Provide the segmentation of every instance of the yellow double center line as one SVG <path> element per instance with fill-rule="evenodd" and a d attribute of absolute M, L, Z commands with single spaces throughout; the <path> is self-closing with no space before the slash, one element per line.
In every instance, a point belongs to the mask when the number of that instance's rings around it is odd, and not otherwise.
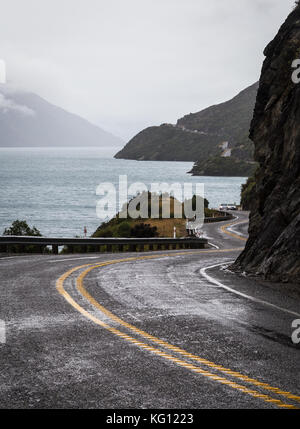
<path fill-rule="evenodd" d="M 258 398 L 282 408 L 296 409 L 297 407 L 291 404 L 287 404 L 266 394 L 261 393 L 224 377 L 226 375 L 265 390 L 282 396 L 288 399 L 300 402 L 300 397 L 291 393 L 244 375 L 238 372 L 229 369 L 193 354 L 147 333 L 128 323 L 117 316 L 104 307 L 91 296 L 84 287 L 83 281 L 87 274 L 94 269 L 118 263 L 183 255 L 187 255 L 186 251 L 181 253 L 163 254 L 147 256 L 126 258 L 122 259 L 109 261 L 97 265 L 88 264 L 73 268 L 61 276 L 57 281 L 57 288 L 60 294 L 77 310 L 83 315 L 94 322 L 115 335 L 127 341 L 191 371 L 202 375 L 212 380 L 228 386 L 232 388 Z M 79 275 L 76 282 L 78 290 L 93 306 L 99 310 L 114 322 L 142 337 L 191 361 L 194 361 L 221 373 L 222 377 L 176 357 L 148 344 L 141 341 L 105 323 L 87 311 L 76 302 L 68 293 L 64 288 L 64 281 L 75 272 L 83 268 L 87 268 Z M 221 251 L 210 250 L 212 251 L 188 252 L 188 254 L 196 254 L 217 252 Z M 232 251 L 232 249 L 226 249 L 221 252 L 227 252 Z"/>
<path fill-rule="evenodd" d="M 243 222 L 232 222 L 221 227 L 221 231 L 225 234 L 230 235 L 232 237 L 246 242 L 247 240 L 247 238 L 240 235 L 239 235 L 227 230 L 228 227 L 239 224 L 247 223 L 249 221 L 245 221 Z"/>

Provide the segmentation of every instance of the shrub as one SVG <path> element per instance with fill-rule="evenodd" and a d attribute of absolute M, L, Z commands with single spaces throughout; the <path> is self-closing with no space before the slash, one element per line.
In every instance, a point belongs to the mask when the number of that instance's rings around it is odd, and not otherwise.
<path fill-rule="evenodd" d="M 17 220 L 12 223 L 11 227 L 5 229 L 3 233 L 3 235 L 28 236 L 41 236 L 40 232 L 36 227 L 30 228 L 26 221 L 23 221 Z"/>
<path fill-rule="evenodd" d="M 35 227 L 30 228 L 26 221 L 15 220 L 10 227 L 4 230 L 3 235 L 26 236 L 42 236 L 39 230 Z M 34 253 L 41 250 L 41 247 L 38 248 L 34 245 L 20 245 L 16 244 L 9 246 L 9 251 L 13 253 Z M 42 250 L 45 251 L 46 246 L 42 246 Z"/>
<path fill-rule="evenodd" d="M 122 222 L 119 226 L 117 232 L 118 237 L 128 237 L 126 238 L 130 237 L 131 233 L 131 227 L 129 223 L 127 222 Z"/>
<path fill-rule="evenodd" d="M 241 200 L 241 204 L 243 208 L 243 210 L 251 210 L 252 206 L 255 202 L 256 182 L 254 177 L 249 177 L 246 183 L 242 185 Z"/>
<path fill-rule="evenodd" d="M 131 237 L 140 238 L 147 238 L 156 237 L 158 236 L 157 227 L 151 227 L 150 224 L 147 224 L 142 223 L 135 225 L 131 230 Z"/>

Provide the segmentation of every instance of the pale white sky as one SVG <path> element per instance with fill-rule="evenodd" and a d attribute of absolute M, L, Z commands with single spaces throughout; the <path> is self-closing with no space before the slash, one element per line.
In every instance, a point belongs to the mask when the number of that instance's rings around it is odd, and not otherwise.
<path fill-rule="evenodd" d="M 0 83 L 5 84 L 6 82 L 6 68 L 5 61 L 4 61 L 0 59 Z"/>
<path fill-rule="evenodd" d="M 0 0 L 0 57 L 7 62 L 7 80 L 42 96 L 49 101 L 80 115 L 127 140 L 146 126 L 175 121 L 183 115 L 226 100 L 258 79 L 263 59 L 263 49 L 275 35 L 293 6 L 295 0 L 25 0 Z"/>

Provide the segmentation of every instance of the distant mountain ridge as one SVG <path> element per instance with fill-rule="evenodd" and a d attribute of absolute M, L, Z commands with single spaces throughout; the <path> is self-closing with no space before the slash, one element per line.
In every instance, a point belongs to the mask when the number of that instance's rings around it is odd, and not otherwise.
<path fill-rule="evenodd" d="M 219 158 L 226 157 L 233 159 L 232 165 L 235 169 L 239 161 L 244 164 L 253 163 L 253 145 L 248 136 L 258 88 L 257 82 L 241 92 L 229 101 L 209 107 L 199 112 L 189 114 L 178 120 L 176 124 L 163 124 L 159 126 L 149 127 L 138 134 L 120 151 L 116 154 L 114 158 L 141 160 L 186 161 L 192 161 L 196 162 L 191 174 L 206 174 L 204 166 L 206 162 L 210 160 L 210 171 L 217 172 L 220 165 L 225 163 L 217 162 Z M 254 164 L 249 165 L 249 171 L 254 169 Z M 201 166 L 200 171 L 197 166 Z M 213 163 L 215 168 L 211 167 Z"/>
<path fill-rule="evenodd" d="M 14 88 L 10 85 L 0 84 L 0 147 L 41 147 L 48 146 L 52 147 L 67 146 L 95 146 L 99 147 L 103 146 L 114 146 L 116 149 L 122 146 L 122 140 L 94 125 L 88 121 L 75 114 L 70 113 L 65 110 L 50 103 L 37 95 Z"/>

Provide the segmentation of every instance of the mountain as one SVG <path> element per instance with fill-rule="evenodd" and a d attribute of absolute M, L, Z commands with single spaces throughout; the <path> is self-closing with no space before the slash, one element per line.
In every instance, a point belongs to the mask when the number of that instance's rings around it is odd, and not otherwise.
<path fill-rule="evenodd" d="M 262 276 L 266 279 L 278 282 L 300 283 L 300 84 L 292 81 L 293 70 L 291 65 L 299 53 L 300 27 L 300 6 L 296 6 L 295 10 L 290 14 L 273 41 L 267 47 L 264 53 L 266 57 L 262 70 L 253 120 L 251 126 L 250 135 L 255 147 L 255 160 L 259 163 L 259 167 L 255 175 L 255 179 L 248 183 L 246 188 L 248 203 L 251 209 L 249 232 L 249 238 L 244 251 L 236 262 L 233 268 L 239 271 Z M 300 70 L 295 70 L 298 75 Z"/>
<path fill-rule="evenodd" d="M 214 163 L 216 158 L 229 157 L 234 158 L 234 166 L 240 161 L 253 163 L 253 144 L 248 138 L 249 130 L 259 83 L 255 83 L 227 102 L 212 106 L 197 113 L 187 115 L 177 121 L 176 125 L 170 124 L 163 124 L 159 126 L 150 127 L 142 131 L 137 135 L 119 152 L 115 156 L 116 158 L 142 160 L 185 161 L 193 161 L 197 163 L 192 171 L 193 175 L 198 173 L 198 163 L 202 165 L 209 160 Z M 253 170 L 253 164 L 249 168 Z"/>
<path fill-rule="evenodd" d="M 167 161 L 195 161 L 203 152 L 208 153 L 218 153 L 214 144 L 215 138 L 211 136 L 207 136 L 188 130 L 184 130 L 172 124 L 164 124 L 160 126 L 149 127 L 141 132 L 136 136 L 119 152 L 115 156 L 115 158 L 122 159 L 144 160 Z"/>
<path fill-rule="evenodd" d="M 10 85 L 0 84 L 0 147 L 68 146 L 114 146 L 116 149 L 122 146 L 122 140 L 94 125 L 82 118 L 50 103 L 37 95 L 14 88 Z"/>

